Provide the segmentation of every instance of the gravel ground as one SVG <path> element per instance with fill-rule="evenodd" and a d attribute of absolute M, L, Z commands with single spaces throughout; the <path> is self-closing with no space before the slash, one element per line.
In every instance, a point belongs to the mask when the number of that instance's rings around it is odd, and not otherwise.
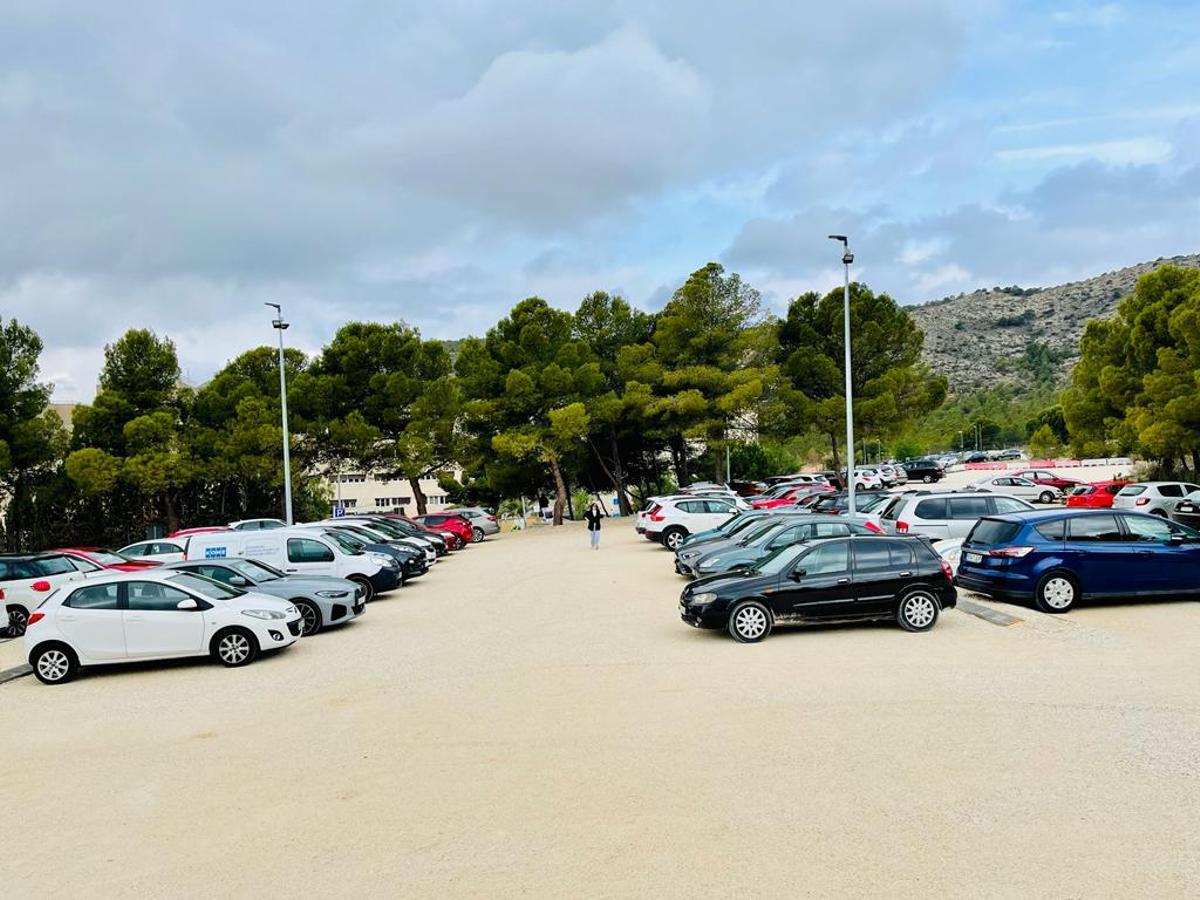
<path fill-rule="evenodd" d="M 449 559 L 411 586 L 372 604 L 365 618 L 238 671 L 190 662 L 108 670 L 55 689 L 24 677 L 0 689 L 0 893 L 14 898 L 34 895 L 228 897 L 300 892 L 307 897 L 415 897 L 1180 896 L 1200 895 L 1197 823 L 1200 819 L 1200 618 L 1195 603 L 1105 605 L 1056 618 L 997 604 L 1023 621 L 1004 628 L 955 610 L 924 636 L 881 625 L 792 630 L 750 647 L 681 625 L 669 555 L 613 521 L 595 553 L 578 525 L 501 536 Z"/>

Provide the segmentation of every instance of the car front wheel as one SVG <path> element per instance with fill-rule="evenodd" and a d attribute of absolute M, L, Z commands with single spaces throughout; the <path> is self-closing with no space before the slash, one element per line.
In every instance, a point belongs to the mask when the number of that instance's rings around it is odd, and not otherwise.
<path fill-rule="evenodd" d="M 257 657 L 259 650 L 258 643 L 254 635 L 245 629 L 237 628 L 231 628 L 219 633 L 214 639 L 212 645 L 212 652 L 216 659 L 227 667 L 238 667 L 250 664 Z"/>
<path fill-rule="evenodd" d="M 928 484 L 933 482 L 932 476 L 928 475 L 924 475 L 922 479 L 923 483 Z"/>
<path fill-rule="evenodd" d="M 1047 575 L 1039 583 L 1035 593 L 1036 603 L 1038 609 L 1046 613 L 1059 614 L 1069 611 L 1077 600 L 1079 591 L 1078 584 L 1074 578 L 1065 573 L 1055 572 Z"/>
<path fill-rule="evenodd" d="M 1056 496 L 1050 491 L 1043 491 L 1039 496 L 1039 502 L 1046 504 L 1052 503 Z"/>
<path fill-rule="evenodd" d="M 682 545 L 688 534 L 681 528 L 669 528 L 663 535 L 662 539 L 664 546 L 673 551 L 678 550 Z"/>
<path fill-rule="evenodd" d="M 307 599 L 292 599 L 292 603 L 300 613 L 302 621 L 302 636 L 307 637 L 318 632 L 322 626 L 322 619 L 320 611 L 316 605 Z"/>
<path fill-rule="evenodd" d="M 939 608 L 936 598 L 927 590 L 914 590 L 905 595 L 901 600 L 898 608 L 897 617 L 898 624 L 904 629 L 911 632 L 922 632 L 930 630 L 938 620 Z"/>
<path fill-rule="evenodd" d="M 363 602 L 371 602 L 375 597 L 375 591 L 369 580 L 362 576 L 352 576 L 348 579 L 364 588 Z"/>
<path fill-rule="evenodd" d="M 728 629 L 730 635 L 739 642 L 747 643 L 758 642 L 768 636 L 771 630 L 771 620 L 769 610 L 759 601 L 744 601 L 734 608 L 729 618 Z"/>
<path fill-rule="evenodd" d="M 65 683 L 74 677 L 79 667 L 78 658 L 70 648 L 62 644 L 50 644 L 38 648 L 31 657 L 30 664 L 36 677 L 44 684 L 51 685 Z"/>

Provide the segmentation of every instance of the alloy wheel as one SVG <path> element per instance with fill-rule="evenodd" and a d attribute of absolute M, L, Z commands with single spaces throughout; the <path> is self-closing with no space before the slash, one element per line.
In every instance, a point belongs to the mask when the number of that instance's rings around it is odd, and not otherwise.
<path fill-rule="evenodd" d="M 927 594 L 917 593 L 911 595 L 903 601 L 903 613 L 906 620 L 916 629 L 928 628 L 936 617 L 936 604 Z"/>
<path fill-rule="evenodd" d="M 735 627 L 740 635 L 747 640 L 755 640 L 762 636 L 767 628 L 768 622 L 765 614 L 757 606 L 747 606 L 738 610 L 735 616 Z"/>
<path fill-rule="evenodd" d="M 223 662 L 230 664 L 237 664 L 243 662 L 250 655 L 250 647 L 249 640 L 243 635 L 239 633 L 233 633 L 224 636 L 218 644 L 218 654 Z"/>
<path fill-rule="evenodd" d="M 318 630 L 321 624 L 319 611 L 316 607 L 309 603 L 295 604 L 302 617 L 302 632 L 303 636 L 309 636 Z"/>
<path fill-rule="evenodd" d="M 9 609 L 8 622 L 8 628 L 9 634 L 13 637 L 20 637 L 25 633 L 27 625 L 28 615 L 23 609 L 17 608 Z"/>
<path fill-rule="evenodd" d="M 477 527 L 473 529 L 473 542 L 479 543 L 483 541 L 485 536 L 483 530 Z"/>
<path fill-rule="evenodd" d="M 63 680 L 69 674 L 71 666 L 70 658 L 64 651 L 57 649 L 51 649 L 42 653 L 37 659 L 37 670 L 42 680 L 48 682 L 55 682 Z"/>
<path fill-rule="evenodd" d="M 684 535 L 677 531 L 670 531 L 664 539 L 667 547 L 672 550 L 676 550 L 683 545 Z"/>

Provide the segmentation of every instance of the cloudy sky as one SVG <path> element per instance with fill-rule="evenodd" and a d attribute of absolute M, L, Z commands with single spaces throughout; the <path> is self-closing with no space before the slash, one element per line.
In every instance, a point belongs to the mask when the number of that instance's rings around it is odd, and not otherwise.
<path fill-rule="evenodd" d="M 60 399 L 90 400 L 104 344 L 129 327 L 148 326 L 175 339 L 188 380 L 201 382 L 236 352 L 274 339 L 263 301 L 284 302 L 295 345 L 314 351 L 347 319 L 404 319 L 434 338 L 481 333 L 521 297 L 537 294 L 567 309 L 594 288 L 618 292 L 646 308 L 657 308 L 687 273 L 713 258 L 742 273 L 780 310 L 796 292 L 839 282 L 838 252 L 824 237 L 839 230 L 853 235 L 857 277 L 910 303 L 991 284 L 1050 284 L 1165 255 L 1200 251 L 1200 6 L 1192 0 L 1108 3 L 989 0 L 851 0 L 822 4 L 777 0 L 594 0 L 588 3 L 468 0 L 343 3 L 0 0 L 0 314 L 33 324 L 46 342 L 43 370 Z"/>

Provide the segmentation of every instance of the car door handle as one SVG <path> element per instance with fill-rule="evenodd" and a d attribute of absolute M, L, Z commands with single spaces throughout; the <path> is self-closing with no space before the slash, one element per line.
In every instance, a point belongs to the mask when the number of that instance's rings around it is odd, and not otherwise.
<path fill-rule="evenodd" d="M 140 615 L 130 615 L 126 617 L 126 621 L 132 621 L 137 622 L 144 621 L 144 617 Z"/>
<path fill-rule="evenodd" d="M 67 621 L 72 622 L 77 620 L 77 617 L 73 615 L 62 615 L 60 614 L 57 618 L 61 621 Z"/>
<path fill-rule="evenodd" d="M 899 577 L 904 578 L 911 577 L 912 574 L 911 571 L 904 571 L 899 573 Z"/>
<path fill-rule="evenodd" d="M 837 584 L 841 585 L 844 584 L 848 584 L 851 580 L 847 577 L 837 579 Z"/>

